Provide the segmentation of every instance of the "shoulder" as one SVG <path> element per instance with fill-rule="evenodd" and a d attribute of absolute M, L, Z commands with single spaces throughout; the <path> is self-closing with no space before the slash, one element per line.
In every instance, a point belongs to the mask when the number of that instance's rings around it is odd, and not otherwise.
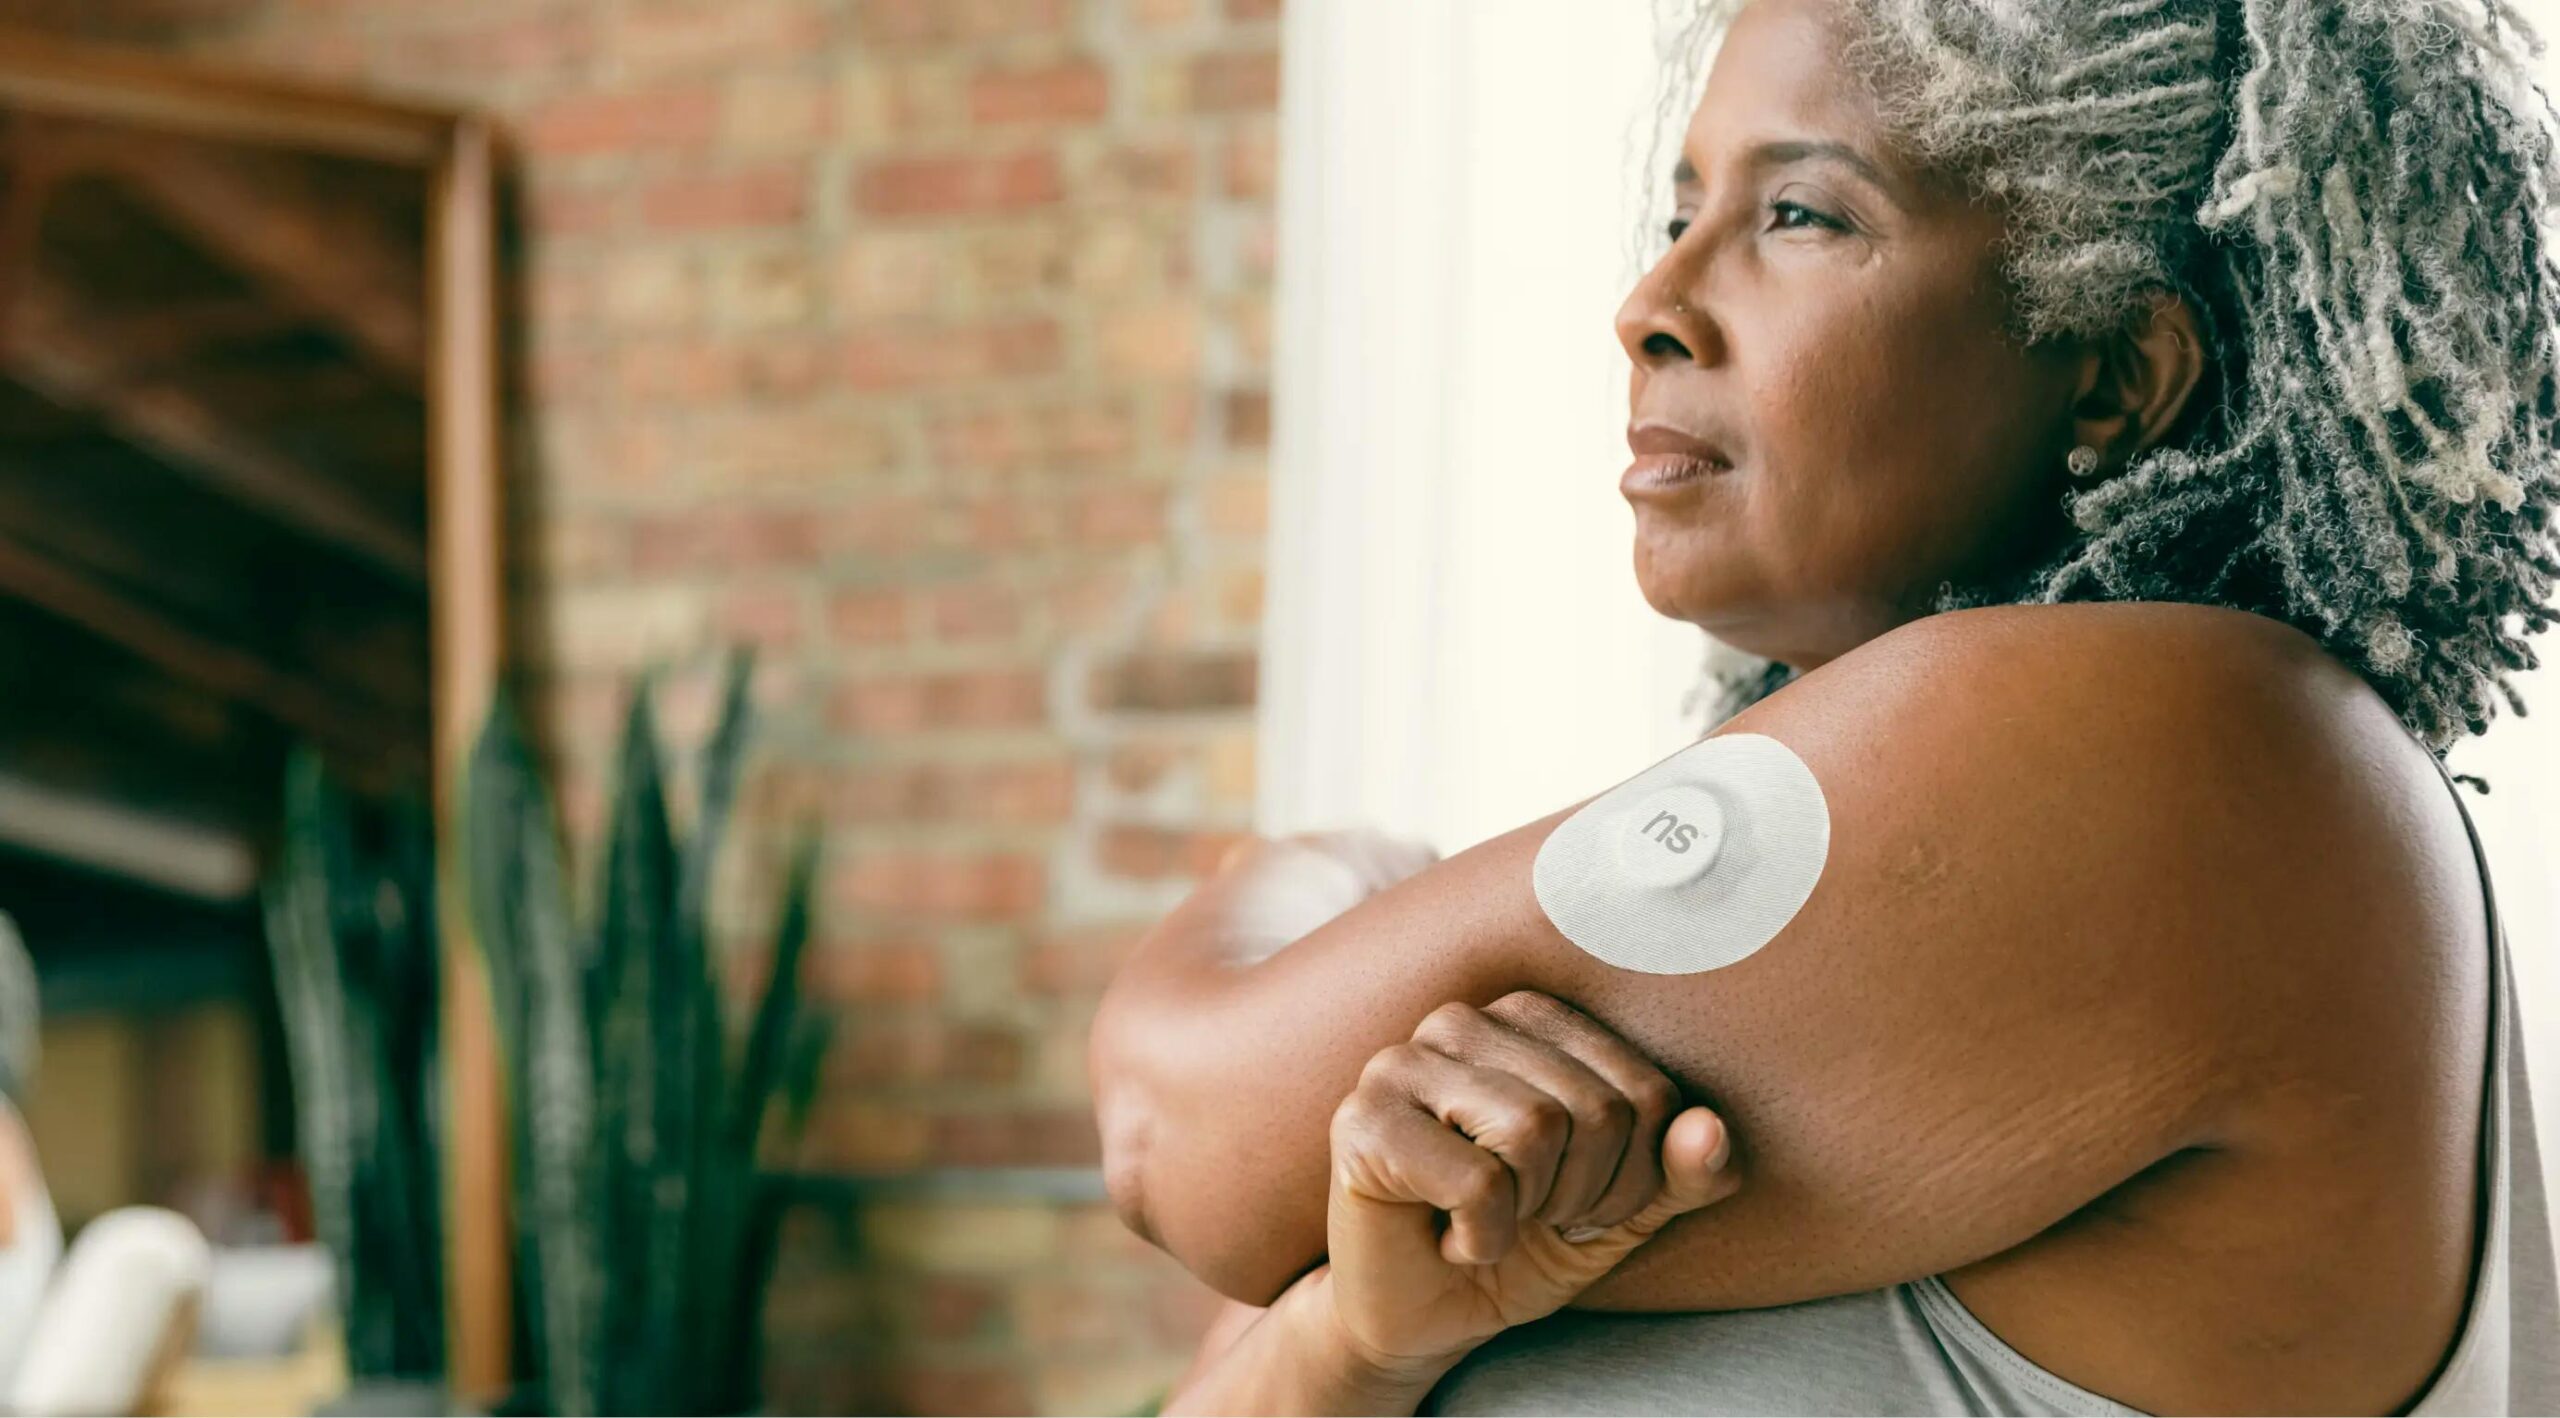
<path fill-rule="evenodd" d="M 2104 978 L 2112 1011 L 2215 1057 L 2222 1082 L 2245 1087 L 2240 1065 L 2280 1071 L 2352 1033 L 2405 1032 L 2417 998 L 2444 990 L 2481 937 L 2474 861 L 2451 796 L 2427 754 L 2373 690 L 2304 633 L 2264 617 L 2200 606 L 2133 603 L 1973 610 L 1918 620 L 1803 678 L 1728 726 L 1779 738 L 1808 762 L 1834 808 L 1834 855 L 1821 887 L 1842 919 L 1927 923 L 1954 953 L 1939 964 L 2061 1000 Z M 2444 1018 L 2470 1007 L 2449 998 Z"/>
<path fill-rule="evenodd" d="M 1726 726 L 1780 738 L 1818 770 L 1827 759 L 1878 812 L 1915 796 L 1977 816 L 1990 845 L 2043 853 L 2098 849 L 2129 866 L 2165 867 L 2173 857 L 2207 850 L 2222 875 L 2251 860 L 2274 867 L 2420 821 L 2438 846 L 2461 836 L 2430 758 L 2375 691 L 2301 630 L 2246 612 L 2168 602 L 1988 608 L 1917 620 L 1806 676 Z"/>
<path fill-rule="evenodd" d="M 2271 737 L 2287 748 L 2309 750 L 2350 740 L 2369 749 L 2376 741 L 2416 747 L 2373 690 L 2302 631 L 2257 614 L 2200 605 L 2143 602 L 2048 606 L 2006 606 L 1946 613 L 1914 621 L 1803 677 L 1753 713 L 1772 708 L 1802 731 L 1832 721 L 1864 731 L 1888 715 L 1904 730 L 1965 737 L 2029 733 L 2025 744 L 2062 767 L 2081 754 L 2102 753 L 2172 736 L 2192 752 L 2267 746 Z"/>

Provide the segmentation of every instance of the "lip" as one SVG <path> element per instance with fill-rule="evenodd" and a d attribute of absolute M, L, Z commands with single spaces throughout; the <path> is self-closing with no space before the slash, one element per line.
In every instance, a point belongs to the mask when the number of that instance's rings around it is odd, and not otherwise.
<path fill-rule="evenodd" d="M 1621 492 L 1629 498 L 1672 494 L 1733 470 L 1734 461 L 1721 445 L 1680 428 L 1655 421 L 1630 426 L 1628 441 L 1635 458 L 1621 478 Z"/>

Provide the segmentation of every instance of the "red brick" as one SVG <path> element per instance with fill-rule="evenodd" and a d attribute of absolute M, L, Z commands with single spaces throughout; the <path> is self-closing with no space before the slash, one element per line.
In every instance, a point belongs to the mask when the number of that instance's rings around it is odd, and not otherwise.
<path fill-rule="evenodd" d="M 822 1093 L 810 1120 L 805 1142 L 788 1164 L 811 1170 L 856 1171 L 903 1171 L 920 1167 L 929 1160 L 930 1120 L 911 1106 L 896 1105 L 855 1097 Z M 877 1411 L 858 1406 L 854 1411 Z"/>
<path fill-rule="evenodd" d="M 938 1166 L 1091 1166 L 1102 1160 L 1099 1139 L 1093 1116 L 1083 1110 L 942 1115 L 933 1120 L 929 1152 Z"/>
<path fill-rule="evenodd" d="M 722 0 L 714 5 L 695 0 L 629 0 L 614 7 L 613 56 L 626 72 L 735 69 L 752 62 L 802 60 L 824 52 L 829 38 L 829 8 L 802 0 Z"/>
<path fill-rule="evenodd" d="M 1204 54 L 1192 60 L 1189 71 L 1191 109 L 1204 113 L 1268 112 L 1277 109 L 1280 86 L 1280 54 L 1275 48 Z"/>
<path fill-rule="evenodd" d="M 932 672 L 863 672 L 837 690 L 831 705 L 832 722 L 844 732 L 859 734 L 1026 727 L 1046 720 L 1046 675 L 1037 670 L 979 669 Z"/>
<path fill-rule="evenodd" d="M 1061 335 L 1055 322 L 1044 319 L 1023 319 L 857 336 L 846 343 L 842 353 L 843 379 L 854 389 L 878 391 L 1051 372 L 1059 367 L 1062 356 Z"/>
<path fill-rule="evenodd" d="M 555 13 L 409 30 L 399 33 L 392 55 L 411 72 L 447 79 L 456 73 L 486 78 L 560 74 L 589 63 L 599 47 L 593 12 L 570 8 Z M 301 55 L 301 66 L 311 66 L 311 55 Z M 483 13 L 507 15 L 503 10 Z"/>
<path fill-rule="evenodd" d="M 1100 153 L 1088 194 L 1091 200 L 1100 201 L 1159 198 L 1174 199 L 1191 197 L 1199 188 L 1196 146 L 1186 136 L 1169 139 L 1141 140 L 1117 144 Z"/>
<path fill-rule="evenodd" d="M 1271 400 L 1268 390 L 1256 388 L 1231 391 L 1226 398 L 1225 412 L 1227 441 L 1230 446 L 1241 448 L 1260 448 L 1269 445 L 1271 430 Z"/>
<path fill-rule="evenodd" d="M 1095 489 L 1080 495 L 1075 505 L 1072 534 L 1078 541 L 1095 546 L 1142 546 L 1162 541 L 1166 535 L 1167 493 L 1163 487 L 1139 485 Z"/>
<path fill-rule="evenodd" d="M 1010 473 L 1038 470 L 1083 471 L 1124 466 L 1137 454 L 1139 435 L 1137 410 L 1129 397 L 1079 391 L 1068 397 L 1028 397 L 1015 393 L 963 406 L 947 406 L 927 414 L 925 438 L 928 455 L 939 470 Z"/>
<path fill-rule="evenodd" d="M 1045 148 L 997 156 L 952 156 L 888 159 L 867 164 L 856 177 L 855 202 L 860 211 L 887 218 L 994 213 L 1027 210 L 1057 203 L 1065 191 L 1056 153 Z"/>
<path fill-rule="evenodd" d="M 620 186 L 601 186 L 583 178 L 570 178 L 539 168 L 527 174 L 524 181 L 527 220 L 534 231 L 552 237 L 592 235 L 618 226 L 626 204 L 626 194 Z"/>
<path fill-rule="evenodd" d="M 1224 190 L 1228 198 L 1266 203 L 1276 195 L 1278 168 L 1276 124 L 1265 119 L 1240 123 L 1227 139 L 1223 159 Z"/>
<path fill-rule="evenodd" d="M 833 552 L 876 555 L 890 553 L 914 546 L 928 536 L 933 519 L 934 504 L 920 495 L 898 493 L 875 495 L 852 500 L 817 520 L 823 544 Z"/>
<path fill-rule="evenodd" d="M 533 153 L 557 156 L 708 145 L 715 135 L 720 104 L 719 94 L 705 87 L 659 91 L 574 94 L 536 110 L 520 129 L 524 145 Z"/>
<path fill-rule="evenodd" d="M 1066 1351 L 1087 1356 L 1125 1346 L 1143 1334 L 1127 1322 L 1139 1305 L 1126 1276 L 1080 1275 L 1030 1278 L 1015 1287 L 1013 1298 L 1014 1328 L 1023 1343 L 1039 1351 Z"/>
<path fill-rule="evenodd" d="M 795 588 L 769 588 L 732 593 L 721 605 L 716 619 L 720 634 L 729 641 L 776 649 L 796 648 L 801 642 L 804 629 L 804 599 Z"/>
<path fill-rule="evenodd" d="M 1124 793 L 1144 793 L 1153 789 L 1190 756 L 1187 746 L 1175 741 L 1157 740 L 1123 744 L 1112 751 L 1106 762 L 1106 776 L 1114 788 Z"/>
<path fill-rule="evenodd" d="M 1021 594 L 1009 588 L 979 584 L 934 588 L 921 594 L 926 621 L 935 639 L 954 644 L 1010 639 L 1020 634 L 1025 620 Z"/>
<path fill-rule="evenodd" d="M 1243 831 L 1194 831 L 1129 824 L 1114 824 L 1102 828 L 1097 841 L 1098 865 L 1109 875 L 1140 879 L 1179 877 L 1202 879 L 1213 875 L 1227 850 L 1254 835 Z"/>
<path fill-rule="evenodd" d="M 718 128 L 722 143 L 733 150 L 805 148 L 832 136 L 836 125 L 835 93 L 832 84 L 823 77 L 758 73 L 733 81 L 726 95 Z"/>
<path fill-rule="evenodd" d="M 808 174 L 802 167 L 792 165 L 754 169 L 714 176 L 686 176 L 665 180 L 642 193 L 641 216 L 650 227 L 671 232 L 796 225 L 805 218 L 808 199 Z"/>
<path fill-rule="evenodd" d="M 950 1022 L 903 1008 L 897 1011 L 873 1011 L 849 1022 L 829 1064 L 829 1086 L 862 1090 L 934 1084 L 1008 1085 L 1019 1081 L 1028 1052 L 1020 1031 L 1003 1024 Z"/>
<path fill-rule="evenodd" d="M 993 1322 L 1005 1312 L 1005 1288 L 988 1280 L 967 1277 L 928 1274 L 900 1280 L 902 1285 L 911 1287 L 919 1337 L 935 1341 L 967 1340 L 989 1334 Z"/>
<path fill-rule="evenodd" d="M 1253 475 L 1224 475 L 1206 480 L 1202 493 L 1202 527 L 1211 536 L 1242 539 L 1260 538 L 1267 528 L 1268 480 L 1258 473 Z"/>
<path fill-rule="evenodd" d="M 919 1366 L 895 1371 L 884 1378 L 890 1403 L 871 1410 L 923 1415 L 948 1414 L 1028 1414 L 1036 1411 L 1029 1382 L 1019 1369 L 990 1366 L 956 1368 Z"/>
<path fill-rule="evenodd" d="M 829 623 L 836 638 L 843 643 L 859 645 L 883 645 L 903 642 L 909 635 L 911 597 L 897 589 L 862 589 L 840 592 L 829 605 Z"/>
<path fill-rule="evenodd" d="M 981 125 L 1058 125 L 1088 122 L 1102 117 L 1109 108 L 1110 81 L 1102 66 L 1088 59 L 1073 59 L 1037 66 L 1005 66 L 983 70 L 970 81 L 969 104 L 972 120 Z"/>
<path fill-rule="evenodd" d="M 943 919 L 976 920 L 1019 919 L 1038 909 L 1046 893 L 1047 866 L 1040 857 L 1018 852 L 959 854 L 875 851 L 856 852 L 831 885 L 832 899 L 857 909 Z"/>
<path fill-rule="evenodd" d="M 1108 984 L 1148 929 L 1147 925 L 1131 925 L 1050 930 L 1036 935 L 1021 955 L 1019 965 L 1021 988 L 1030 993 L 1043 996 L 1094 994 Z"/>
<path fill-rule="evenodd" d="M 1023 40 L 1064 35 L 1074 15 L 1070 0 L 862 0 L 854 8 L 858 40 L 877 46 L 937 46 L 992 39 Z"/>
<path fill-rule="evenodd" d="M 1250 652 L 1217 651 L 1190 653 L 1163 652 L 1134 655 L 1097 668 L 1090 685 L 1093 706 L 1103 710 L 1184 711 L 1251 708 L 1257 700 L 1258 658 Z"/>
<path fill-rule="evenodd" d="M 923 1002 L 937 998 L 943 988 L 940 954 L 929 944 L 907 941 L 857 941 L 819 949 L 812 959 L 812 987 L 821 997 L 839 1001 Z"/>
<path fill-rule="evenodd" d="M 1054 825 L 1066 821 L 1073 807 L 1073 765 L 1062 759 L 1032 759 L 1025 761 L 963 764 L 936 761 L 874 764 L 847 771 L 837 789 L 838 816 L 854 822 L 969 822 L 1002 825 Z"/>
<path fill-rule="evenodd" d="M 632 564 L 636 571 L 651 575 L 743 567 L 779 571 L 816 564 L 823 552 L 823 524 L 797 510 L 732 506 L 635 517 L 631 529 Z"/>

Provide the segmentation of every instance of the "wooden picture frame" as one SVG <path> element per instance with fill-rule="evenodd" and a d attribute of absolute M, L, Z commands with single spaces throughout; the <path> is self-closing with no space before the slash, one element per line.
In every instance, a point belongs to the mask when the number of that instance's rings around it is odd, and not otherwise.
<path fill-rule="evenodd" d="M 140 55 L 0 29 L 0 107 L 64 118 L 104 120 L 182 136 L 411 167 L 428 193 L 426 251 L 427 526 L 432 722 L 444 982 L 442 1036 L 448 1112 L 444 1180 L 448 1376 L 456 1400 L 494 1400 L 510 1387 L 512 1317 L 505 1115 L 487 983 L 461 895 L 454 838 L 462 767 L 495 687 L 504 655 L 494 136 L 488 121 L 469 112 L 239 72 L 205 63 Z"/>

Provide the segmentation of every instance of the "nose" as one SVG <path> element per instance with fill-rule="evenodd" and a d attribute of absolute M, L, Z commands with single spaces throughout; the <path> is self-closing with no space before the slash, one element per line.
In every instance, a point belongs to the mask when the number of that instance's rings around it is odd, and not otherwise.
<path fill-rule="evenodd" d="M 1693 255 L 1694 241 L 1678 241 L 1635 285 L 1616 316 L 1616 333 L 1632 364 L 1647 371 L 1679 362 L 1707 363 L 1722 359 L 1722 332 L 1705 310 L 1702 263 Z"/>

